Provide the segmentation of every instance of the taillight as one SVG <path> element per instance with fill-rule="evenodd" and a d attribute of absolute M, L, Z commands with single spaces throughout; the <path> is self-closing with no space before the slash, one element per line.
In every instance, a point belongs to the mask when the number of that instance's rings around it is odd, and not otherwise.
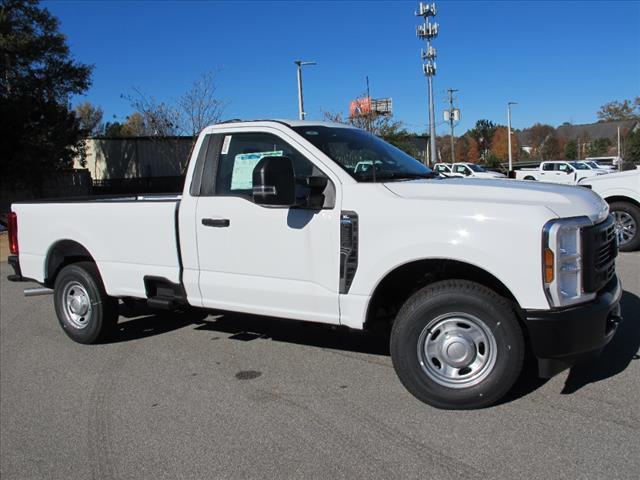
<path fill-rule="evenodd" d="M 18 242 L 17 218 L 17 214 L 11 211 L 8 215 L 8 236 L 10 253 L 16 255 L 19 253 Z"/>

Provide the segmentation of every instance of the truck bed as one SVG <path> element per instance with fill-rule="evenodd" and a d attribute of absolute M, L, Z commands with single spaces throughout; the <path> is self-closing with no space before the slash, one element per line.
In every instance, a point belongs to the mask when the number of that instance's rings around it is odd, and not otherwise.
<path fill-rule="evenodd" d="M 176 225 L 176 214 L 180 199 L 180 195 L 127 195 L 97 198 L 93 197 L 17 203 L 11 207 L 18 217 L 19 258 L 23 276 L 44 282 L 47 262 L 50 252 L 63 241 L 76 242 L 86 249 L 96 262 L 108 294 L 115 296 L 145 297 L 144 276 L 162 277 L 179 284 L 180 273 L 179 240 Z"/>

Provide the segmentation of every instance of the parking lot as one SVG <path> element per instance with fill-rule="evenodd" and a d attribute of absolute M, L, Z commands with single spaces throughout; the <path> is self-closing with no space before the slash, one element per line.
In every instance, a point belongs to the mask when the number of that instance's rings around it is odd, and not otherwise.
<path fill-rule="evenodd" d="M 392 368 L 386 339 L 327 327 L 238 315 L 201 317 L 173 315 L 121 318 L 118 336 L 109 345 L 85 346 L 71 342 L 57 325 L 51 296 L 24 298 L 21 290 L 31 285 L 7 282 L 8 265 L 1 263 L 0 370 L 0 475 L 3 479 L 232 478 L 638 478 L 640 463 L 640 253 L 620 255 L 617 266 L 625 288 L 623 303 L 624 324 L 598 361 L 561 374 L 550 381 L 523 380 L 504 403 L 481 411 L 440 411 L 418 402 L 402 387 Z"/>

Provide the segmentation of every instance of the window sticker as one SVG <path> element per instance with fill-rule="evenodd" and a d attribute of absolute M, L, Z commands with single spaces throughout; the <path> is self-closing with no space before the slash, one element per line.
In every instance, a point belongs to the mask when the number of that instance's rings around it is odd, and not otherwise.
<path fill-rule="evenodd" d="M 226 155 L 228 152 L 230 144 L 232 137 L 231 135 L 226 135 L 224 138 L 221 153 L 222 155 Z"/>
<path fill-rule="evenodd" d="M 271 151 L 267 152 L 260 152 L 236 155 L 234 160 L 230 190 L 247 190 L 252 188 L 253 171 L 258 162 L 264 157 L 275 156 L 283 156 L 283 151 Z"/>

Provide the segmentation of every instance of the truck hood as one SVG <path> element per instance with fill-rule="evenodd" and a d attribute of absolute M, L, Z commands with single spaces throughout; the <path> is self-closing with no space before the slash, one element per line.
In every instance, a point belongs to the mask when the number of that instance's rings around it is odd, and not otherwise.
<path fill-rule="evenodd" d="M 507 179 L 446 178 L 448 179 L 418 180 L 402 182 L 390 182 L 383 184 L 393 193 L 401 197 L 411 199 L 420 199 L 436 201 L 453 201 L 475 203 L 495 204 L 495 208 L 500 208 L 500 204 L 513 204 L 543 206 L 549 209 L 560 218 L 580 216 L 588 216 L 592 221 L 597 222 L 604 218 L 608 212 L 608 204 L 588 188 L 547 183 L 529 182 Z"/>

